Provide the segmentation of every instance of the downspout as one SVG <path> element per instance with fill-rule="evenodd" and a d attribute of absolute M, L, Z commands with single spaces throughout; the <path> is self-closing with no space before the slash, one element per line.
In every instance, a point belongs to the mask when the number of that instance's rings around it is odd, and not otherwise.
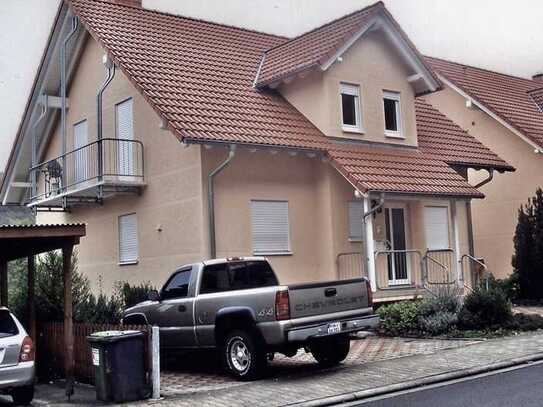
<path fill-rule="evenodd" d="M 65 156 L 67 148 L 67 142 L 66 105 L 67 78 L 66 69 L 66 53 L 67 45 L 78 29 L 78 17 L 73 16 L 71 20 L 72 26 L 71 30 L 63 41 L 60 51 L 60 77 L 61 99 L 61 131 L 62 153 L 62 187 L 66 186 L 66 158 Z"/>
<path fill-rule="evenodd" d="M 102 144 L 103 134 L 103 111 L 102 107 L 103 103 L 103 93 L 115 77 L 116 69 L 115 65 L 111 59 L 106 55 L 103 55 L 103 63 L 107 70 L 106 78 L 98 90 L 96 99 L 97 107 L 97 142 L 98 178 L 98 182 L 102 181 L 103 177 L 103 148 Z M 99 188 L 99 194 L 98 198 L 102 198 L 102 185 Z"/>
<path fill-rule="evenodd" d="M 385 194 L 381 192 L 379 199 L 379 203 L 374 207 L 369 209 L 367 212 L 363 213 L 362 238 L 364 245 L 365 263 L 366 273 L 370 281 L 371 286 L 373 291 L 376 291 L 376 282 L 375 280 L 376 276 L 374 276 L 373 281 L 370 275 L 370 273 L 372 258 L 370 255 L 368 248 L 369 246 L 368 237 L 366 229 L 367 225 L 366 219 L 384 206 L 385 198 Z M 371 201 L 369 195 L 363 199 L 368 199 L 369 206 L 371 205 Z"/>
<path fill-rule="evenodd" d="M 475 257 L 474 240 L 473 231 L 471 199 L 466 202 L 467 219 L 468 227 L 467 233 L 468 231 L 468 247 L 470 257 Z M 477 189 L 483 186 L 492 181 L 494 176 L 494 169 L 488 169 L 488 177 L 483 180 L 473 187 Z M 475 283 L 471 265 L 470 266 L 470 274 L 472 277 L 472 284 Z"/>
<path fill-rule="evenodd" d="M 219 166 L 208 175 L 208 197 L 209 227 L 210 249 L 210 258 L 216 258 L 216 242 L 215 227 L 214 192 L 214 177 L 222 171 L 231 161 L 235 155 L 236 145 L 230 145 L 228 156 Z"/>

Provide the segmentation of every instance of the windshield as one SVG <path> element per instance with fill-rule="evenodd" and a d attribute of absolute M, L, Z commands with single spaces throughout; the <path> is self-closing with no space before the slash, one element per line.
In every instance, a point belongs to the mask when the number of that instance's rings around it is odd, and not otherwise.
<path fill-rule="evenodd" d="M 19 332 L 16 324 L 9 312 L 10 311 L 2 310 L 0 312 L 0 337 L 5 337 L 17 335 Z"/>

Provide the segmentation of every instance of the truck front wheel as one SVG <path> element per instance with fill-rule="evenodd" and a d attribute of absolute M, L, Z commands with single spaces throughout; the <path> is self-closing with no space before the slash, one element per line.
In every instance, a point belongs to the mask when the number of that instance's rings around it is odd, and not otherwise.
<path fill-rule="evenodd" d="M 245 331 L 241 330 L 236 330 L 227 334 L 222 351 L 225 366 L 232 375 L 239 379 L 248 381 L 260 378 L 266 368 L 267 362 L 266 353 L 256 337 Z"/>
<path fill-rule="evenodd" d="M 347 356 L 350 350 L 350 340 L 348 336 L 344 335 L 340 335 L 331 337 L 319 339 L 310 344 L 310 349 L 313 356 L 322 367 L 331 367 L 336 365 L 343 361 Z"/>

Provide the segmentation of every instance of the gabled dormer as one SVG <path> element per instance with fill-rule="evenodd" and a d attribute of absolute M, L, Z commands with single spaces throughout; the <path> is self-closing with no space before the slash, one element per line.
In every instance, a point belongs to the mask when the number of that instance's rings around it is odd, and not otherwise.
<path fill-rule="evenodd" d="M 336 20 L 266 51 L 263 56 L 254 85 L 260 89 L 276 89 L 326 135 L 332 138 L 413 146 L 417 146 L 415 107 L 415 96 L 435 91 L 440 87 L 440 83 L 414 46 L 381 2 Z"/>

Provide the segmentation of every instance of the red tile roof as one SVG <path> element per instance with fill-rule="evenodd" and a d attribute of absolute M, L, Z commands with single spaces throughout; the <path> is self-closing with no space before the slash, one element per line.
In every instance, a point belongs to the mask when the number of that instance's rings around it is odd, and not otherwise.
<path fill-rule="evenodd" d="M 541 112 L 543 112 L 543 87 L 541 88 L 535 89 L 528 92 L 532 99 L 536 104 Z"/>
<path fill-rule="evenodd" d="M 534 90 L 542 87 L 542 83 L 527 79 L 491 71 L 431 57 L 425 57 L 426 61 L 440 74 L 476 101 L 484 106 L 537 145 L 543 147 L 543 114 L 530 94 Z"/>
<path fill-rule="evenodd" d="M 283 38 L 266 34 L 158 12 L 95 0 L 68 0 L 75 12 L 92 35 L 105 49 L 159 115 L 167 120 L 173 133 L 182 140 L 201 142 L 228 142 L 311 149 L 331 158 L 333 164 L 363 191 L 380 191 L 478 197 L 482 195 L 442 161 L 413 149 L 378 148 L 349 144 L 337 144 L 326 137 L 305 117 L 276 92 L 255 90 L 252 85 L 262 51 L 284 42 Z"/>
<path fill-rule="evenodd" d="M 257 86 L 262 87 L 302 71 L 322 66 L 346 45 L 359 32 L 374 22 L 374 17 L 381 14 L 390 22 L 419 59 L 439 86 L 439 82 L 414 45 L 386 8 L 381 0 L 372 5 L 337 19 L 265 51 L 262 58 L 256 81 Z"/>
<path fill-rule="evenodd" d="M 438 110 L 425 101 L 422 97 L 418 97 L 415 102 L 418 143 L 420 148 L 428 155 L 446 162 L 452 165 L 461 165 L 476 168 L 487 168 L 492 167 L 501 171 L 511 171 L 515 169 L 499 157 L 474 137 L 469 134 L 448 118 Z"/>

